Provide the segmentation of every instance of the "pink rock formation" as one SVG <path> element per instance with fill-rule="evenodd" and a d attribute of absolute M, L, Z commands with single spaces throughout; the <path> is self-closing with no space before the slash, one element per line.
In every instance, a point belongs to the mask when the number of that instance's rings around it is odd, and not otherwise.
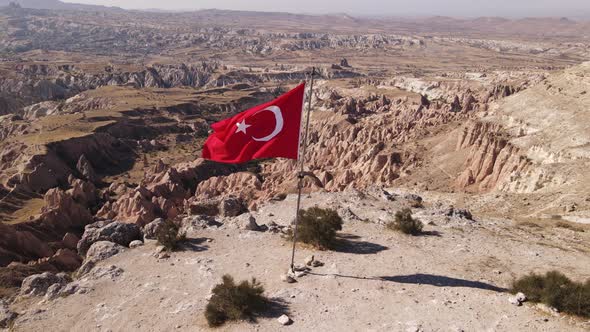
<path fill-rule="evenodd" d="M 509 177 L 511 173 L 521 171 L 525 169 L 529 163 L 525 157 L 521 154 L 518 148 L 510 144 L 504 136 L 501 126 L 492 123 L 471 121 L 465 127 L 458 139 L 457 150 L 465 149 L 469 149 L 469 155 L 465 164 L 463 173 L 459 177 L 456 182 L 457 189 L 462 190 L 474 185 L 476 190 L 482 192 L 489 191 L 495 188 L 503 180 Z"/>

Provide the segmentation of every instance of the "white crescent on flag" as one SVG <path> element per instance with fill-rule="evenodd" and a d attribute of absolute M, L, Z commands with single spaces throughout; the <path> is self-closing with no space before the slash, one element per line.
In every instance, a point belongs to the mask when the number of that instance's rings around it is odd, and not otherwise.
<path fill-rule="evenodd" d="M 283 117 L 281 111 L 281 109 L 277 106 L 270 106 L 268 107 L 255 113 L 254 115 L 265 111 L 269 111 L 273 113 L 276 121 L 275 127 L 271 134 L 261 138 L 252 137 L 253 140 L 260 142 L 265 142 L 269 141 L 275 137 L 282 131 L 284 123 L 283 121 Z"/>

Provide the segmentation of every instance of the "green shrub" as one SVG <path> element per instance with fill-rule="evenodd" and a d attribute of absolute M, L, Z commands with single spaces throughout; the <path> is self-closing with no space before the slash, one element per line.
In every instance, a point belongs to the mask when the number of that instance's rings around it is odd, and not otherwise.
<path fill-rule="evenodd" d="M 418 235 L 422 233 L 423 228 L 423 224 L 420 220 L 412 218 L 412 211 L 407 208 L 402 210 L 395 213 L 395 220 L 387 224 L 387 228 L 392 230 L 399 231 L 405 234 L 414 235 Z"/>
<path fill-rule="evenodd" d="M 159 227 L 156 234 L 156 238 L 159 244 L 163 245 L 166 249 L 171 251 L 178 248 L 178 244 L 186 239 L 186 235 L 180 232 L 178 225 L 172 221 L 168 220 L 163 225 Z"/>
<path fill-rule="evenodd" d="M 563 274 L 557 271 L 550 271 L 544 275 L 530 274 L 515 281 L 511 289 L 513 293 L 521 292 L 525 294 L 530 301 L 544 303 L 562 312 L 585 317 L 590 317 L 590 278 L 584 283 L 574 282 Z"/>
<path fill-rule="evenodd" d="M 253 278 L 250 282 L 244 281 L 236 285 L 233 278 L 227 274 L 222 277 L 222 283 L 215 286 L 212 292 L 213 294 L 206 307 L 205 314 L 209 326 L 214 327 L 223 325 L 226 321 L 237 320 L 254 320 L 258 315 L 267 310 L 270 304 L 269 300 L 263 296 L 264 290 L 263 286 Z"/>
<path fill-rule="evenodd" d="M 317 207 L 313 207 L 306 210 L 301 210 L 299 217 L 297 240 L 314 246 L 323 250 L 332 248 L 334 246 L 336 239 L 336 232 L 342 230 L 342 219 L 335 210 L 329 209 L 324 209 Z"/>

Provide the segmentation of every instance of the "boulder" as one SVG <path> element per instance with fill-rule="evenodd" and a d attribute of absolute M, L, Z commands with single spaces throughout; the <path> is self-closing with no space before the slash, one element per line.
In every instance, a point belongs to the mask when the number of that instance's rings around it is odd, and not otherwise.
<path fill-rule="evenodd" d="M 62 239 L 62 242 L 65 247 L 69 249 L 76 250 L 77 250 L 77 246 L 79 241 L 80 241 L 80 238 L 74 234 L 67 232 Z"/>
<path fill-rule="evenodd" d="M 246 212 L 248 211 L 241 199 L 234 197 L 229 197 L 222 200 L 220 204 L 220 214 L 225 217 L 234 217 Z"/>
<path fill-rule="evenodd" d="M 87 293 L 90 289 L 89 287 L 83 286 L 81 285 L 79 281 L 74 281 L 62 287 L 59 291 L 59 296 L 67 296 L 75 294 L 83 294 Z M 49 290 L 46 296 L 50 297 L 49 296 Z"/>
<path fill-rule="evenodd" d="M 99 262 L 116 255 L 124 251 L 125 247 L 112 242 L 106 241 L 99 241 L 92 244 L 87 253 L 84 262 L 80 268 L 77 273 L 78 276 L 83 276 L 89 273 L 96 265 Z"/>
<path fill-rule="evenodd" d="M 263 228 L 257 224 L 256 219 L 255 217 L 249 214 L 245 214 L 236 219 L 236 222 L 239 229 L 246 230 L 255 231 L 259 231 L 263 230 Z"/>
<path fill-rule="evenodd" d="M 108 266 L 99 266 L 93 269 L 83 277 L 82 281 L 93 280 L 105 279 L 109 279 L 113 281 L 117 280 L 124 272 L 124 270 L 114 265 Z"/>
<path fill-rule="evenodd" d="M 109 241 L 124 246 L 129 246 L 130 243 L 135 240 L 140 240 L 142 237 L 140 227 L 134 224 L 129 224 L 118 222 L 112 222 L 102 227 L 100 223 L 88 225 L 78 245 L 78 252 L 84 256 L 92 244 L 99 241 Z"/>
<path fill-rule="evenodd" d="M 118 254 L 124 251 L 125 247 L 115 243 L 107 241 L 99 241 L 94 243 L 93 243 L 87 252 L 86 256 L 86 260 L 93 260 L 97 262 L 101 261 Z"/>
<path fill-rule="evenodd" d="M 452 206 L 450 206 L 445 214 L 450 217 L 455 217 L 463 219 L 472 220 L 473 220 L 473 217 L 470 211 L 466 209 L 459 209 L 455 208 Z"/>
<path fill-rule="evenodd" d="M 129 244 L 129 248 L 135 248 L 145 245 L 143 244 L 145 243 L 140 240 L 135 240 L 133 241 Z"/>
<path fill-rule="evenodd" d="M 20 293 L 21 296 L 42 296 L 46 294 L 50 286 L 55 284 L 64 285 L 69 282 L 68 276 L 62 273 L 55 274 L 48 272 L 43 273 L 30 276 L 24 279 L 21 286 Z"/>
<path fill-rule="evenodd" d="M 82 259 L 77 253 L 70 249 L 64 248 L 65 249 L 60 249 L 47 261 L 58 269 L 64 271 L 74 271 L 79 268 L 82 263 Z"/>
<path fill-rule="evenodd" d="M 292 321 L 287 315 L 283 314 L 276 320 L 282 325 L 289 325 L 293 322 Z"/>
<path fill-rule="evenodd" d="M 180 223 L 180 228 L 179 233 L 183 233 L 185 234 L 199 231 L 200 230 L 211 227 L 218 227 L 222 225 L 221 223 L 217 221 L 214 217 L 210 216 L 200 215 L 196 215 L 192 216 L 188 216 L 182 219 Z"/>
<path fill-rule="evenodd" d="M 157 234 L 161 226 L 165 224 L 165 220 L 161 218 L 156 218 L 151 222 L 144 226 L 143 231 L 145 240 L 146 239 L 156 239 Z"/>
<path fill-rule="evenodd" d="M 200 215 L 215 216 L 219 214 L 219 201 L 212 199 L 206 199 L 208 200 L 194 201 L 190 201 L 187 207 L 188 212 L 194 215 Z"/>
<path fill-rule="evenodd" d="M 45 293 L 45 298 L 49 300 L 53 300 L 60 296 L 61 294 L 62 289 L 66 286 L 58 283 L 55 284 L 51 285 L 47 290 L 46 295 Z"/>

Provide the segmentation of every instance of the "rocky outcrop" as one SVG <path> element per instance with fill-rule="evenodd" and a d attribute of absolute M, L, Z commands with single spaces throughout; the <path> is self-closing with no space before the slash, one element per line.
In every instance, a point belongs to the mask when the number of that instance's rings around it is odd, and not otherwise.
<path fill-rule="evenodd" d="M 37 258 L 44 257 L 48 257 L 53 255 L 54 251 L 50 248 L 48 244 L 37 237 L 29 231 L 20 231 L 9 225 L 0 223 L 0 266 L 5 266 L 14 261 L 26 261 Z"/>
<path fill-rule="evenodd" d="M 78 160 L 77 164 L 76 165 L 76 169 L 83 175 L 85 179 L 91 182 L 95 182 L 99 179 L 93 167 L 88 160 L 84 154 L 82 154 Z"/>
<path fill-rule="evenodd" d="M 86 206 L 97 201 L 94 185 L 72 178 L 72 188 L 66 191 L 57 188 L 51 189 L 44 195 L 44 205 L 40 214 L 28 221 L 12 225 L 0 224 L 0 266 L 6 265 L 12 261 L 20 261 L 25 262 L 42 258 L 47 262 L 68 270 L 75 269 L 79 263 L 77 258 L 66 248 L 75 249 L 77 244 L 77 237 L 72 233 L 82 229 L 94 219 Z M 57 253 L 47 244 L 52 241 L 58 245 Z"/>
<path fill-rule="evenodd" d="M 83 264 L 80 268 L 77 273 L 78 277 L 82 276 L 88 273 L 95 267 L 97 263 L 125 251 L 125 247 L 115 243 L 108 241 L 97 241 L 92 244 L 88 250 Z"/>
<path fill-rule="evenodd" d="M 213 216 L 234 217 L 239 215 L 248 211 L 247 207 L 245 206 L 245 202 L 242 198 L 236 197 L 230 195 L 223 198 L 207 199 L 203 199 L 196 195 L 196 196 L 186 201 L 185 206 L 185 212 L 196 215 Z"/>
<path fill-rule="evenodd" d="M 471 186 L 475 187 L 477 191 L 483 192 L 492 190 L 501 182 L 509 178 L 511 174 L 523 171 L 529 164 L 525 156 L 521 154 L 519 149 L 508 142 L 508 138 L 500 126 L 492 123 L 480 122 L 473 122 L 467 124 L 458 139 L 457 150 L 466 149 L 470 151 L 462 173 L 456 181 L 456 187 L 459 189 L 466 189 Z"/>
<path fill-rule="evenodd" d="M 146 173 L 141 185 L 126 193 L 116 200 L 105 204 L 98 213 L 98 217 L 113 218 L 126 222 L 144 225 L 159 217 L 171 219 L 180 214 L 185 208 L 185 200 L 189 198 L 199 183 L 213 177 L 220 175 L 227 175 L 239 170 L 238 166 L 212 163 L 202 159 L 198 159 L 192 162 L 184 163 L 169 167 L 162 163 L 157 164 L 153 169 Z"/>
<path fill-rule="evenodd" d="M 156 218 L 151 222 L 144 226 L 144 228 L 142 229 L 144 236 L 145 239 L 156 239 L 157 237 L 158 232 L 160 231 L 161 227 L 165 225 L 166 221 L 164 219 L 160 218 Z"/>
<path fill-rule="evenodd" d="M 98 222 L 87 226 L 78 245 L 78 252 L 83 255 L 86 255 L 91 246 L 95 243 L 101 241 L 107 241 L 124 246 L 128 246 L 133 241 L 142 239 L 141 229 L 137 226 L 138 225 L 118 222 Z"/>
<path fill-rule="evenodd" d="M 107 241 L 100 241 L 93 243 L 87 251 L 85 260 L 88 261 L 88 260 L 101 261 L 113 256 L 125 250 L 125 247 L 115 243 Z"/>
<path fill-rule="evenodd" d="M 50 189 L 44 196 L 45 204 L 42 210 L 42 213 L 37 223 L 49 225 L 54 229 L 61 229 L 65 230 L 74 228 L 81 228 L 92 222 L 92 215 L 86 207 L 74 199 L 76 197 L 83 202 L 88 200 L 92 197 L 87 196 L 83 189 L 74 189 L 73 191 L 65 192 L 59 188 Z M 72 194 L 77 194 L 75 197 Z"/>
<path fill-rule="evenodd" d="M 195 198 L 212 198 L 224 195 L 233 195 L 248 200 L 255 199 L 262 188 L 262 183 L 256 174 L 249 172 L 238 172 L 227 176 L 217 177 L 213 177 L 202 182 L 196 187 Z"/>
<path fill-rule="evenodd" d="M 56 267 L 60 271 L 75 271 L 81 266 L 82 262 L 82 258 L 74 251 L 66 248 L 67 249 L 59 249 L 53 256 L 39 260 L 36 264 L 48 263 Z"/>
<path fill-rule="evenodd" d="M 95 186 L 90 182 L 89 182 L 74 178 L 70 175 L 69 181 L 71 188 L 66 191 L 73 199 L 76 202 L 82 206 L 87 207 L 94 207 L 98 203 L 99 199 L 98 192 Z"/>
<path fill-rule="evenodd" d="M 20 291 L 20 296 L 41 296 L 45 295 L 50 287 L 56 284 L 59 285 L 63 285 L 67 284 L 70 280 L 64 273 L 55 274 L 48 272 L 46 272 L 41 274 L 33 275 L 24 279 Z"/>

